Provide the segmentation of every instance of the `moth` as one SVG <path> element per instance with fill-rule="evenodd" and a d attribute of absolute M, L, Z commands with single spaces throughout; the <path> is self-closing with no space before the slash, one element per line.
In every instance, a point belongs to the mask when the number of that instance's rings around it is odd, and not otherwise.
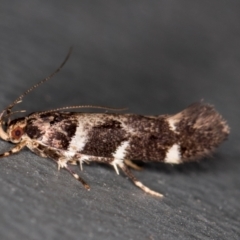
<path fill-rule="evenodd" d="M 0 157 L 6 157 L 16 153 L 26 147 L 38 155 L 45 158 L 49 158 L 55 161 L 59 169 L 64 168 L 75 178 L 82 183 L 86 189 L 90 189 L 89 185 L 76 173 L 68 166 L 79 164 L 82 170 L 83 163 L 96 162 L 108 164 L 112 165 L 118 175 L 119 169 L 138 187 L 147 193 L 160 197 L 164 195 L 152 190 L 139 181 L 131 172 L 130 168 L 139 169 L 134 160 L 141 160 L 147 162 L 162 162 L 172 164 L 178 164 L 196 160 L 205 156 L 212 152 L 220 143 L 226 139 L 229 133 L 229 128 L 226 122 L 218 112 L 211 106 L 201 102 L 193 104 L 182 111 L 174 115 L 145 116 L 133 114 L 105 113 L 94 113 L 70 112 L 65 110 L 87 107 L 91 108 L 95 106 L 78 106 L 66 107 L 40 112 L 35 112 L 23 117 L 12 120 L 10 118 L 16 112 L 12 112 L 13 107 L 22 101 L 24 97 L 40 85 L 52 78 L 64 65 L 67 61 L 71 53 L 71 49 L 61 65 L 51 75 L 34 85 L 21 95 L 0 113 L 0 135 L 1 139 L 15 144 L 12 149 L 0 155 Z"/>

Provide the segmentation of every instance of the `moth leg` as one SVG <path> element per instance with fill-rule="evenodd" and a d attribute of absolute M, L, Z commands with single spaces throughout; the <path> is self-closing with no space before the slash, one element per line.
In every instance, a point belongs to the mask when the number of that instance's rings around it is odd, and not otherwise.
<path fill-rule="evenodd" d="M 143 184 L 135 177 L 127 166 L 127 165 L 123 163 L 118 165 L 122 170 L 128 178 L 130 178 L 135 185 L 140 188 L 145 192 L 154 196 L 161 197 L 163 197 L 163 195 L 159 193 L 154 191 L 147 187 Z"/>
<path fill-rule="evenodd" d="M 57 159 L 52 158 L 58 165 L 58 170 L 60 170 L 62 168 L 66 169 L 72 176 L 80 182 L 82 183 L 82 185 L 86 188 L 84 189 L 90 190 L 90 186 L 85 182 L 83 178 L 82 178 L 76 173 L 71 169 L 68 167 L 67 163 L 68 161 L 64 158 L 59 157 L 61 158 Z M 77 161 L 73 160 L 74 163 Z"/>
<path fill-rule="evenodd" d="M 70 164 L 73 165 L 78 165 L 78 161 L 76 160 L 71 160 L 67 162 Z"/>
<path fill-rule="evenodd" d="M 76 173 L 72 170 L 66 165 L 64 168 L 71 174 L 72 174 L 73 177 L 82 183 L 85 188 L 85 189 L 90 190 L 90 186 L 83 180 L 85 179 L 83 179 Z"/>
<path fill-rule="evenodd" d="M 68 163 L 72 165 L 79 165 L 80 170 L 82 171 L 83 169 L 83 163 L 85 163 L 84 161 L 85 160 L 80 157 L 73 157 L 73 159 L 69 160 Z M 87 161 L 86 163 L 89 164 Z"/>
<path fill-rule="evenodd" d="M 77 160 L 69 160 L 68 163 L 72 165 L 77 165 L 81 162 L 80 161 L 76 159 Z M 86 161 L 86 162 L 83 163 L 89 164 L 90 163 Z"/>
<path fill-rule="evenodd" d="M 72 165 L 79 165 L 80 170 L 82 171 L 83 170 L 83 166 L 82 168 L 83 164 L 84 163 L 89 164 L 89 162 L 87 162 L 76 160 L 69 160 L 68 163 Z"/>
<path fill-rule="evenodd" d="M 66 169 L 69 173 L 70 172 L 73 177 L 82 183 L 84 187 L 88 190 L 90 189 L 90 187 L 81 177 L 68 167 L 67 163 L 69 162 L 74 164 L 78 162 L 77 161 L 75 158 L 69 159 L 68 159 L 61 154 L 61 153 L 47 147 L 36 142 L 35 143 L 28 146 L 30 149 L 38 155 L 50 158 L 56 162 L 58 166 L 58 170 L 60 170 L 62 168 Z"/>
<path fill-rule="evenodd" d="M 9 156 L 18 152 L 26 146 L 26 143 L 27 142 L 23 141 L 21 142 L 16 145 L 10 150 L 1 154 L 0 153 L 0 158 Z"/>
<path fill-rule="evenodd" d="M 98 157 L 89 155 L 81 154 L 77 154 L 73 157 L 73 161 L 79 162 L 80 168 L 82 170 L 83 170 L 83 166 L 82 168 L 83 163 L 91 164 L 89 163 L 91 162 L 108 163 L 112 162 L 115 159 L 111 158 L 103 157 Z M 70 161 L 72 161 L 71 159 Z"/>
<path fill-rule="evenodd" d="M 124 162 L 128 167 L 130 167 L 135 170 L 141 171 L 142 169 L 143 168 L 139 166 L 132 161 L 128 159 L 125 159 Z"/>

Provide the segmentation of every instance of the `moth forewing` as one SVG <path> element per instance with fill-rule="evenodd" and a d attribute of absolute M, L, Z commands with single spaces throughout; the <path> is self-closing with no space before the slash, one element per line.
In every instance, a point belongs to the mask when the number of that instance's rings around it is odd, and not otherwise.
<path fill-rule="evenodd" d="M 128 166 L 136 169 L 138 168 L 134 161 L 139 160 L 150 162 L 161 162 L 175 164 L 196 160 L 204 156 L 215 149 L 220 143 L 226 139 L 229 133 L 229 128 L 227 124 L 212 106 L 200 102 L 191 105 L 181 112 L 175 115 L 143 116 L 134 114 L 102 113 L 88 113 L 66 112 L 61 111 L 72 107 L 68 107 L 42 112 L 33 113 L 25 117 L 9 121 L 9 117 L 14 106 L 21 101 L 24 96 L 58 72 L 65 63 L 69 56 L 68 56 L 57 70 L 47 78 L 32 87 L 19 97 L 2 112 L 0 116 L 0 137 L 4 140 L 17 144 L 11 150 L 0 155 L 1 158 L 20 151 L 23 147 L 27 146 L 33 152 L 42 157 L 50 158 L 56 162 L 59 168 L 63 168 L 70 172 L 73 176 L 83 184 L 86 189 L 90 188 L 88 184 L 68 166 L 71 164 L 76 165 L 78 162 L 81 168 L 83 163 L 92 161 L 109 164 L 113 166 L 118 175 L 119 169 L 132 180 L 134 184 L 147 193 L 155 196 L 162 197 L 163 195 L 150 189 L 144 185 L 133 175 Z M 80 108 L 85 106 L 73 106 L 72 108 Z"/>

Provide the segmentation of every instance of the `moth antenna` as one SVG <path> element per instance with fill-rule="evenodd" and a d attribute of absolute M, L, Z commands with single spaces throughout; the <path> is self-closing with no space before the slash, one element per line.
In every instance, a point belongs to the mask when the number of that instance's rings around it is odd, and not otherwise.
<path fill-rule="evenodd" d="M 72 52 L 72 47 L 71 47 L 66 57 L 60 66 L 51 74 L 47 77 L 36 84 L 35 84 L 26 91 L 21 95 L 7 107 L 4 111 L 4 112 L 6 111 L 8 115 L 11 111 L 12 108 L 17 104 L 23 101 L 22 100 L 22 99 L 31 92 L 38 87 L 49 80 L 61 70 L 69 58 Z"/>
<path fill-rule="evenodd" d="M 69 51 L 66 57 L 62 63 L 54 72 L 44 79 L 35 84 L 26 91 L 21 95 L 6 108 L 0 113 L 0 137 L 4 140 L 9 141 L 9 137 L 8 135 L 3 128 L 4 122 L 3 117 L 9 118 L 9 115 L 11 115 L 11 111 L 14 106 L 19 103 L 22 102 L 22 99 L 31 92 L 42 84 L 46 82 L 51 79 L 54 75 L 60 71 L 65 64 L 69 58 L 72 52 L 72 47 L 70 47 Z M 8 115 L 4 116 L 5 112 Z"/>
<path fill-rule="evenodd" d="M 73 109 L 87 108 L 90 109 L 101 109 L 113 111 L 124 111 L 128 109 L 126 108 L 113 108 L 101 106 L 87 105 L 79 105 L 75 106 L 70 106 L 59 108 L 54 109 L 41 112 L 36 113 L 30 116 L 35 116 L 41 114 L 43 114 L 59 111 Z"/>
<path fill-rule="evenodd" d="M 26 112 L 26 110 L 18 110 L 20 111 L 15 111 L 10 113 L 9 115 L 13 115 L 13 114 Z"/>

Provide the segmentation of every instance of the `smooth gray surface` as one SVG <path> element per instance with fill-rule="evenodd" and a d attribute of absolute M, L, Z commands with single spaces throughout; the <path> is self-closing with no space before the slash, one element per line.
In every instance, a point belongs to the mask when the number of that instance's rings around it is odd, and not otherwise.
<path fill-rule="evenodd" d="M 0 106 L 4 108 L 28 87 L 51 73 L 64 58 L 70 46 L 74 45 L 74 52 L 64 69 L 51 81 L 27 97 L 19 109 L 26 109 L 30 112 L 70 105 L 83 104 L 103 105 L 113 107 L 128 107 L 130 112 L 145 114 L 158 114 L 178 112 L 191 103 L 202 99 L 215 105 L 228 121 L 231 128 L 230 140 L 223 144 L 212 157 L 196 163 L 173 167 L 161 164 L 155 165 L 144 165 L 144 171 L 135 173 L 146 185 L 166 195 L 163 200 L 149 196 L 138 189 L 123 176 L 117 176 L 111 167 L 94 164 L 85 167 L 81 175 L 92 187 L 89 193 L 64 170 L 58 172 L 55 163 L 47 159 L 43 159 L 26 150 L 17 155 L 2 159 L 0 167 L 0 239 L 150 239 L 240 239 L 239 213 L 240 185 L 239 172 L 240 136 L 239 132 L 240 106 L 240 1 L 141 1 L 45 1 L 14 0 L 16 1 L 1 1 L 0 14 L 0 55 L 1 83 Z M 0 141 L 1 152 L 10 148 L 10 144 Z"/>

